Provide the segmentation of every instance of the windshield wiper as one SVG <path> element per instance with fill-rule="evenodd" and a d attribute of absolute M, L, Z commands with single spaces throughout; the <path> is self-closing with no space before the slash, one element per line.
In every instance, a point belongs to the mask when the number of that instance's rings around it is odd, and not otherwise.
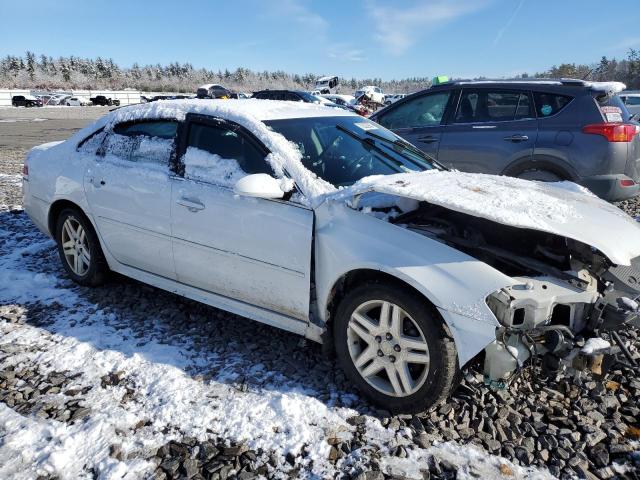
<path fill-rule="evenodd" d="M 393 162 L 392 168 L 398 169 L 398 173 L 400 173 L 404 170 L 408 170 L 406 166 L 400 161 L 394 158 L 378 146 L 370 139 L 361 137 L 356 133 L 341 125 L 336 124 L 336 128 L 341 131 L 347 134 L 351 137 L 361 142 L 365 147 L 370 148 L 374 150 L 385 160 Z"/>
<path fill-rule="evenodd" d="M 434 164 L 438 168 L 443 170 L 447 170 L 447 168 L 430 155 L 420 150 L 402 138 L 398 138 L 393 140 L 377 134 L 367 130 L 366 134 L 383 142 L 391 145 L 400 147 L 405 149 Z"/>

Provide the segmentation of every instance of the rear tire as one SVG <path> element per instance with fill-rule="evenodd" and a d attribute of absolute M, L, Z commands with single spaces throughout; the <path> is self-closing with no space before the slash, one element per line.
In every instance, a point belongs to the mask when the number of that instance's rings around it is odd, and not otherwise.
<path fill-rule="evenodd" d="M 80 210 L 73 208 L 66 208 L 59 215 L 56 222 L 55 238 L 58 246 L 59 255 L 64 268 L 69 276 L 77 283 L 84 286 L 98 286 L 106 280 L 109 270 L 97 236 L 90 221 Z"/>
<path fill-rule="evenodd" d="M 356 287 L 344 297 L 337 308 L 334 324 L 334 339 L 337 358 L 350 381 L 368 398 L 380 407 L 395 413 L 414 413 L 431 408 L 446 398 L 455 387 L 458 369 L 455 345 L 437 311 L 426 301 L 402 286 L 369 282 Z"/>

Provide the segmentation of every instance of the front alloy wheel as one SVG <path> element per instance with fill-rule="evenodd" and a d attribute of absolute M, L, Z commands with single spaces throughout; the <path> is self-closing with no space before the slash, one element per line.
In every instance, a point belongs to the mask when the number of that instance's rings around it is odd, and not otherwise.
<path fill-rule="evenodd" d="M 420 327 L 401 307 L 388 301 L 372 300 L 362 304 L 355 309 L 350 318 L 347 334 L 351 359 L 362 377 L 374 388 L 387 395 L 396 396 L 406 396 L 415 393 L 425 382 L 429 368 L 430 361 L 428 344 Z"/>
<path fill-rule="evenodd" d="M 350 381 L 367 397 L 382 408 L 394 412 L 414 413 L 428 409 L 447 397 L 455 385 L 458 369 L 455 345 L 448 330 L 436 309 L 417 292 L 404 285 L 392 281 L 387 284 L 375 282 L 363 283 L 348 291 L 338 305 L 333 322 L 333 333 L 337 358 Z"/>

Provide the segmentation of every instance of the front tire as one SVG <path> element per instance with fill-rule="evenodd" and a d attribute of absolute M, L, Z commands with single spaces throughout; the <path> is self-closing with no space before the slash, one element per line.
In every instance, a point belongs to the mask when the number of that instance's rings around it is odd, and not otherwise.
<path fill-rule="evenodd" d="M 334 327 L 334 338 L 337 358 L 348 377 L 360 391 L 374 403 L 392 412 L 414 413 L 428 409 L 446 398 L 454 388 L 457 369 L 457 356 L 454 343 L 436 310 L 423 299 L 406 288 L 393 284 L 365 283 L 355 288 L 345 296 L 337 308 Z"/>
<path fill-rule="evenodd" d="M 74 208 L 68 208 L 63 210 L 57 218 L 56 227 L 56 239 L 60 258 L 64 268 L 69 276 L 77 283 L 84 286 L 97 286 L 104 283 L 109 270 L 97 236 L 88 218 L 80 211 Z"/>

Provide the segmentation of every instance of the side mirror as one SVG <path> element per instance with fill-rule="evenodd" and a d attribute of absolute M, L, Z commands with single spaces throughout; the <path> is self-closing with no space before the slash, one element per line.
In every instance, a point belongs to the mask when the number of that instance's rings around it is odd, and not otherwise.
<path fill-rule="evenodd" d="M 261 173 L 248 175 L 240 179 L 234 186 L 234 190 L 237 194 L 245 196 L 272 199 L 280 199 L 284 197 L 285 192 L 281 189 L 279 181 L 267 174 Z"/>

